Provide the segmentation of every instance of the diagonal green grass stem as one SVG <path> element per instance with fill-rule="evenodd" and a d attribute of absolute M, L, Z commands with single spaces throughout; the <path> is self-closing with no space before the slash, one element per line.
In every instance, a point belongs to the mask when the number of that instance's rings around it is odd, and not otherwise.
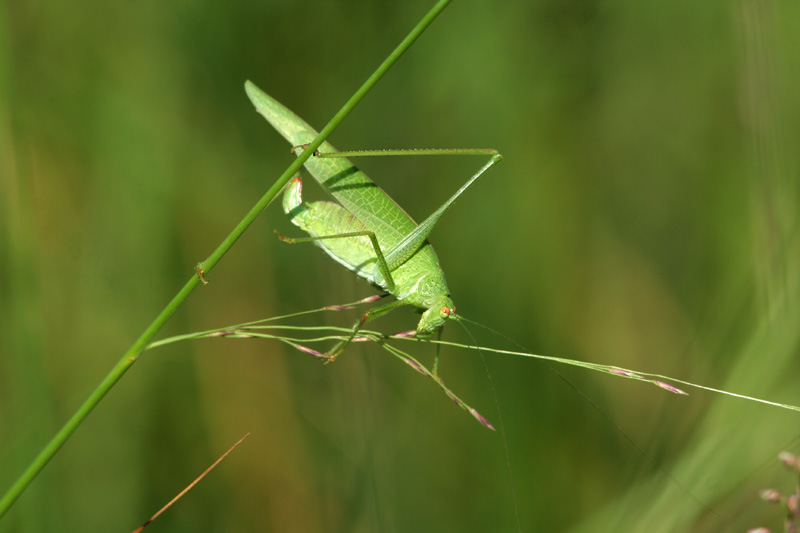
<path fill-rule="evenodd" d="M 137 359 L 150 341 L 201 281 L 200 275 L 193 275 L 126 352 L 88 398 L 41 451 L 0 500 L 0 517 L 2 517 L 77 428 Z M 266 206 L 270 204 L 289 180 L 341 122 L 433 21 L 450 2 L 450 0 L 440 0 L 421 20 L 334 116 L 310 145 L 286 170 L 265 193 L 206 260 L 198 265 L 201 273 L 208 274 Z M 248 81 L 244 86 L 249 95 L 255 86 Z"/>

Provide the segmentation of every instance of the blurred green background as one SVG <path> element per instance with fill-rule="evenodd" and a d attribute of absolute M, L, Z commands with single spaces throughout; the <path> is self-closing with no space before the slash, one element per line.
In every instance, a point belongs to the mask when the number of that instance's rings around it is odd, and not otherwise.
<path fill-rule="evenodd" d="M 787 403 L 800 404 L 798 186 L 800 127 L 800 5 L 766 0 L 650 3 L 537 0 L 532 2 L 454 2 L 330 139 L 340 149 L 414 147 L 495 147 L 507 158 L 462 198 L 431 235 L 460 313 L 515 339 L 534 352 L 655 372 Z M 800 451 L 800 414 L 702 392 L 681 398 L 647 385 L 566 367 L 556 368 L 572 385 L 535 360 L 487 354 L 485 365 L 474 351 L 443 350 L 440 370 L 450 388 L 505 431 L 488 432 L 449 401 L 436 386 L 376 346 L 356 346 L 331 366 L 270 341 L 205 340 L 148 351 L 91 415 L 0 523 L 0 531 L 128 531 L 144 521 L 247 431 L 251 438 L 147 531 L 516 531 L 515 498 L 523 531 L 740 531 L 760 525 L 781 528 L 782 511 L 757 499 L 760 488 L 791 489 L 795 480 L 775 459 L 779 450 Z M 433 2 L 379 2 L 125 2 L 3 1 L 0 19 L 0 491 L 4 491 L 224 236 L 291 161 L 287 144 L 255 113 L 242 88 L 248 78 L 320 129 Z M 272 232 L 298 233 L 272 204 L 175 315 L 160 336 L 218 327 L 366 297 L 375 291 L 311 246 L 286 246 Z M 359 165 L 418 220 L 428 215 L 482 163 L 476 157 L 363 160 Z M 418 316 L 402 310 L 374 324 L 385 333 L 412 329 Z M 305 324 L 351 324 L 352 311 L 308 319 Z M 513 349 L 503 338 L 475 329 L 481 344 Z M 428 364 L 432 348 L 403 344 Z M 444 339 L 468 341 L 463 330 L 450 326 Z M 325 194 L 309 185 L 310 199 Z"/>

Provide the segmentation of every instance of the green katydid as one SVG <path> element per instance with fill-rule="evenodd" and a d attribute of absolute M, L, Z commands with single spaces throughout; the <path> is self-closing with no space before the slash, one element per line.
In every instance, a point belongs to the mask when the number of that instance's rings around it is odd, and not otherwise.
<path fill-rule="evenodd" d="M 502 160 L 502 155 L 494 149 L 414 150 L 387 150 L 339 152 L 327 142 L 304 164 L 311 174 L 339 203 L 327 202 L 303 203 L 302 198 L 302 181 L 296 176 L 288 185 L 284 195 L 283 205 L 292 222 L 308 232 L 310 237 L 298 239 L 280 237 L 287 242 L 314 242 L 335 260 L 376 286 L 396 297 L 396 301 L 367 311 L 353 327 L 350 336 L 336 345 L 330 352 L 319 356 L 333 361 L 348 345 L 363 325 L 403 305 L 411 305 L 423 312 L 415 332 L 418 337 L 427 337 L 440 330 L 447 321 L 458 318 L 437 257 L 427 238 L 441 217 L 464 191 L 487 170 Z M 460 188 L 455 194 L 419 225 L 390 197 L 369 178 L 348 161 L 347 156 L 405 155 L 437 155 L 441 154 L 490 155 L 490 160 Z M 293 151 L 299 155 L 318 133 L 295 114 L 249 82 L 245 85 L 247 93 L 257 110 L 293 147 Z"/>

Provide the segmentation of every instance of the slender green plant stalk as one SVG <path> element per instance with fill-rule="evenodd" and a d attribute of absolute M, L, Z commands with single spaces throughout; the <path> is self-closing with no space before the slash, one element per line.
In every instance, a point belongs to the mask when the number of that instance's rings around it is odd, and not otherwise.
<path fill-rule="evenodd" d="M 439 0 L 436 5 L 432 8 L 336 114 L 309 146 L 307 150 L 294 161 L 236 226 L 208 258 L 197 266 L 197 275 L 193 275 L 183 287 L 143 332 L 89 397 L 50 441 L 9 489 L 0 500 L 0 518 L 4 515 L 11 506 L 82 422 L 136 360 L 150 341 L 200 282 L 203 275 L 209 273 L 267 205 L 269 205 L 289 180 L 341 122 L 451 1 Z M 255 86 L 248 81 L 244 86 L 249 93 Z"/>
<path fill-rule="evenodd" d="M 783 409 L 800 412 L 800 406 L 778 402 L 711 387 L 659 374 L 628 369 L 622 367 L 503 349 L 438 340 L 420 338 L 413 335 L 413 331 L 388 336 L 376 331 L 361 329 L 354 342 L 374 342 L 439 384 L 447 395 L 487 427 L 494 429 L 486 420 L 449 390 L 435 373 L 430 371 L 408 354 L 388 344 L 387 340 L 437 344 L 450 347 L 504 355 L 532 358 L 552 363 L 564 364 L 604 373 L 614 376 L 648 383 L 678 395 L 689 395 L 685 391 L 672 384 L 699 389 Z M 151 343 L 144 349 L 150 349 L 186 340 L 206 338 L 261 338 L 283 342 L 305 353 L 321 357 L 321 353 L 307 346 L 313 344 L 347 339 L 350 329 L 330 326 L 293 326 L 275 322 L 308 314 L 352 308 L 364 301 L 338 306 L 331 306 L 234 325 L 223 328 L 174 336 Z M 326 332 L 329 334 L 313 337 L 296 337 L 283 332 Z"/>

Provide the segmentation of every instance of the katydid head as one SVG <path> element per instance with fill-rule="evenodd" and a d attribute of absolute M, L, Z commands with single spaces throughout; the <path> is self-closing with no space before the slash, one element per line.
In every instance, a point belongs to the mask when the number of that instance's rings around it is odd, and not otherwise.
<path fill-rule="evenodd" d="M 443 296 L 435 301 L 433 305 L 424 311 L 417 327 L 417 336 L 422 337 L 429 336 L 441 329 L 448 320 L 457 318 L 455 306 L 452 300 L 447 296 Z"/>

